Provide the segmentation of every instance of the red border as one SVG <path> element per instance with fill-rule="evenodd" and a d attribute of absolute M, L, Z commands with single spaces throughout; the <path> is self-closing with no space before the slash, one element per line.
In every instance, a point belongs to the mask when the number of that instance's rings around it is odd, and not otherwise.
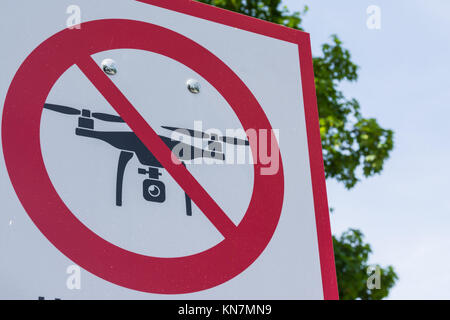
<path fill-rule="evenodd" d="M 307 132 L 311 174 L 316 220 L 324 299 L 329 300 L 335 300 L 339 299 L 336 275 L 328 205 L 324 169 L 318 114 L 312 58 L 310 38 L 308 33 L 303 32 L 215 7 L 190 0 L 136 0 L 136 1 L 156 6 L 203 19 L 285 41 L 297 44 L 299 48 L 302 84 Z"/>

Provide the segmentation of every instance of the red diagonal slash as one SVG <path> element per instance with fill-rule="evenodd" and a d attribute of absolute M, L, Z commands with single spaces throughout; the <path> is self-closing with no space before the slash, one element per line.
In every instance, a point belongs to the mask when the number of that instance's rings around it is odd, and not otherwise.
<path fill-rule="evenodd" d="M 225 238 L 229 236 L 235 231 L 236 227 L 232 221 L 191 174 L 182 164 L 175 164 L 172 160 L 172 152 L 169 148 L 136 110 L 130 102 L 90 56 L 86 56 L 78 61 L 77 65 L 91 82 L 129 126 L 180 186 L 189 196 L 210 221 Z"/>

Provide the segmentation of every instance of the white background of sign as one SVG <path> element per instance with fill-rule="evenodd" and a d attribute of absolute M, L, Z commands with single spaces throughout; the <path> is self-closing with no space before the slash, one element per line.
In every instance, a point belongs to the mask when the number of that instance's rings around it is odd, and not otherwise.
<path fill-rule="evenodd" d="M 69 290 L 66 286 L 66 268 L 73 263 L 53 247 L 34 225 L 17 199 L 6 171 L 4 159 L 0 156 L 0 299 L 15 298 L 35 299 L 39 296 L 65 299 L 114 298 L 243 299 L 298 298 L 323 299 L 322 287 L 302 96 L 298 49 L 297 45 L 129 0 L 113 1 L 101 0 L 95 1 L 79 0 L 83 22 L 108 18 L 134 19 L 163 26 L 186 36 L 210 50 L 230 67 L 244 82 L 259 101 L 273 127 L 280 130 L 279 144 L 283 160 L 285 183 L 284 205 L 279 224 L 272 240 L 257 261 L 235 278 L 217 287 L 189 295 L 167 296 L 136 292 L 107 282 L 83 270 L 81 274 L 81 290 Z M 74 136 L 77 118 L 44 111 L 41 124 L 41 142 L 44 159 L 49 175 L 60 196 L 79 219 L 95 232 L 109 241 L 127 250 L 154 256 L 181 256 L 203 251 L 223 239 L 194 205 L 193 217 L 185 216 L 184 193 L 164 170 L 162 178 L 168 189 L 168 197 L 163 206 L 145 202 L 141 197 L 143 176 L 137 175 L 138 162 L 135 157 L 127 169 L 124 185 L 124 205 L 121 209 L 114 206 L 115 177 L 119 152 L 105 143 Z M 162 125 L 192 127 L 194 120 L 203 120 L 204 128 L 239 128 L 239 121 L 225 101 L 206 81 L 181 64 L 155 54 L 128 50 L 115 50 L 93 56 L 97 63 L 106 57 L 117 60 L 119 73 L 112 79 L 138 110 L 159 134 L 170 133 L 157 127 Z M 49 37 L 66 27 L 66 9 L 73 1 L 32 1 L 3 0 L 0 5 L 0 39 L 4 52 L 0 61 L 0 100 L 4 101 L 9 84 L 20 65 L 32 50 Z M 250 200 L 253 180 L 252 166 L 196 165 L 188 168 L 236 224 L 240 221 Z M 76 67 L 72 67 L 55 85 L 47 101 L 102 112 L 114 113 L 112 109 Z M 185 80 L 194 77 L 202 82 L 202 94 L 194 96 L 186 90 Z M 95 123 L 103 130 L 127 126 Z M 39 81 L 39 75 L 29 75 Z"/>

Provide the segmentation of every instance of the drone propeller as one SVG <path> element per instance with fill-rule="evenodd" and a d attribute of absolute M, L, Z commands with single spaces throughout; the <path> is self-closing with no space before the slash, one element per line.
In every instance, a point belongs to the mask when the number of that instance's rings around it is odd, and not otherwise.
<path fill-rule="evenodd" d="M 249 141 L 234 137 L 230 137 L 222 136 L 224 137 L 220 137 L 220 141 L 221 140 L 226 143 L 230 144 L 239 145 L 244 145 L 249 146 Z"/>
<path fill-rule="evenodd" d="M 60 105 L 50 104 L 45 104 L 44 107 L 46 109 L 60 113 L 70 115 L 81 115 L 82 113 L 83 112 L 75 108 Z M 116 122 L 123 123 L 124 121 L 121 117 L 114 115 L 103 113 L 98 113 L 96 112 L 91 114 L 92 117 L 99 120 L 109 122 Z"/>
<path fill-rule="evenodd" d="M 100 113 L 94 112 L 93 114 L 92 112 L 92 117 L 102 121 L 113 122 L 123 123 L 125 122 L 121 117 L 114 115 L 104 113 Z"/>
<path fill-rule="evenodd" d="M 190 129 L 182 128 L 170 127 L 166 126 L 162 126 L 162 128 L 173 131 L 178 131 L 178 129 L 180 134 L 187 134 L 184 132 L 190 132 L 187 135 L 198 138 L 202 138 L 209 139 L 213 140 L 213 137 L 209 134 L 203 132 Z M 237 145 L 244 145 L 249 146 L 249 141 L 234 137 L 221 136 L 223 137 L 218 137 L 218 139 L 225 143 Z"/>
<path fill-rule="evenodd" d="M 199 131 L 190 129 L 182 128 L 170 127 L 166 126 L 162 126 L 162 128 L 173 131 L 177 131 L 182 134 L 187 134 L 184 132 L 190 132 L 187 135 L 198 138 L 203 138 L 207 139 L 211 136 L 209 134 Z"/>
<path fill-rule="evenodd" d="M 81 113 L 81 111 L 77 109 L 70 107 L 52 104 L 46 104 L 45 103 L 44 108 L 50 110 L 64 114 L 71 115 L 80 115 Z"/>

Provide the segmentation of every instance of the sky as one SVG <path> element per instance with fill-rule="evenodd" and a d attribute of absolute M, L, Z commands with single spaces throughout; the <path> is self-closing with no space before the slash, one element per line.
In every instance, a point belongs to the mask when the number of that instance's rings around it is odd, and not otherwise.
<path fill-rule="evenodd" d="M 328 41 L 331 34 L 337 34 L 351 52 L 353 61 L 360 66 L 358 83 L 343 84 L 342 88 L 347 97 L 353 97 L 360 101 L 363 115 L 376 118 L 382 126 L 395 130 L 395 148 L 381 175 L 364 180 L 349 191 L 333 180 L 327 182 L 329 204 L 334 210 L 331 217 L 332 231 L 337 235 L 349 228 L 359 228 L 365 235 L 365 240 L 372 245 L 373 253 L 369 262 L 384 265 L 393 265 L 400 279 L 388 298 L 395 299 L 450 299 L 450 201 L 449 195 L 450 161 L 449 139 L 450 135 L 450 83 L 449 79 L 450 65 L 450 0 L 371 0 L 322 0 L 318 1 L 284 0 L 290 10 L 301 10 L 306 3 L 310 9 L 304 18 L 303 27 L 311 36 L 313 55 L 320 55 L 320 45 Z M 369 16 L 366 11 L 370 5 L 377 5 L 381 10 L 381 29 L 376 30 L 367 28 L 366 22 Z"/>

